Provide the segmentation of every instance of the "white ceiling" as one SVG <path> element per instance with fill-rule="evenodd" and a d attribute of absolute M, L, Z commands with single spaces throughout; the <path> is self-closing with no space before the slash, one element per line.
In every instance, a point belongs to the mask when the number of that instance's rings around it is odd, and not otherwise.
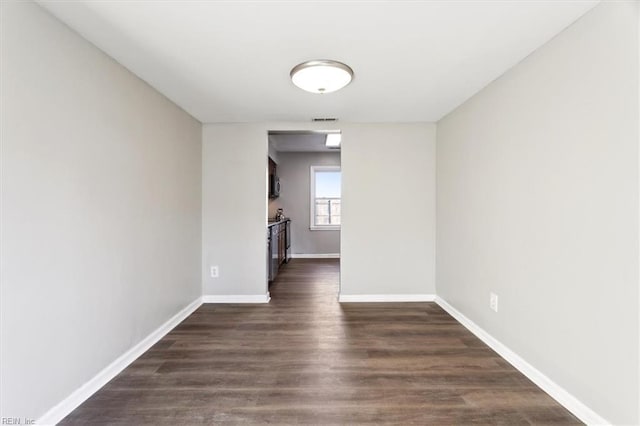
<path fill-rule="evenodd" d="M 308 121 L 313 117 L 338 117 L 341 121 L 378 122 L 436 121 L 467 99 L 565 28 L 599 2 L 595 0 L 511 1 L 255 1 L 42 1 L 41 5 L 202 122 L 291 121 Z M 311 59 L 332 59 L 348 63 L 355 72 L 355 80 L 340 92 L 322 95 L 311 94 L 294 87 L 288 73 L 295 64 Z"/>
<path fill-rule="evenodd" d="M 290 132 L 292 133 L 269 134 L 269 143 L 271 147 L 278 152 L 340 152 L 340 149 L 331 148 L 327 148 L 325 144 L 326 138 L 326 133 L 310 132 Z"/>

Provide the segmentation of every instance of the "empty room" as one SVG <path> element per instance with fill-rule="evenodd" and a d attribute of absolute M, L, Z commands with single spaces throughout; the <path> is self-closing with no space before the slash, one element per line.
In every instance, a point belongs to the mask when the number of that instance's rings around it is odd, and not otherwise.
<path fill-rule="evenodd" d="M 391 424 L 450 425 L 640 425 L 640 2 L 632 0 L 316 1 L 62 1 L 0 0 L 0 424 L 121 425 L 307 424 L 320 425 Z"/>

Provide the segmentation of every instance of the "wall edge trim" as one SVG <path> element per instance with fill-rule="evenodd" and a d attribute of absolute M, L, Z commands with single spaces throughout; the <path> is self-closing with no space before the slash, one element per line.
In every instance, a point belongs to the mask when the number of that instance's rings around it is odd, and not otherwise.
<path fill-rule="evenodd" d="M 199 297 L 181 310 L 139 342 L 125 352 L 82 385 L 36 420 L 36 424 L 46 424 L 44 425 L 56 424 L 63 419 L 137 359 L 155 344 L 202 305 L 202 297 Z"/>
<path fill-rule="evenodd" d="M 381 302 L 434 302 L 436 298 L 436 294 L 358 294 L 354 295 L 344 294 L 340 294 L 338 299 L 340 303 Z"/>
<path fill-rule="evenodd" d="M 269 303 L 270 299 L 270 295 L 268 291 L 266 294 L 246 295 L 204 295 L 202 299 L 204 304 L 215 303 L 251 303 L 255 304 L 260 303 Z"/>
<path fill-rule="evenodd" d="M 291 254 L 291 258 L 313 259 L 319 259 L 332 258 L 330 259 L 336 258 L 340 259 L 340 253 L 327 253 L 323 254 Z"/>
<path fill-rule="evenodd" d="M 461 324 L 486 344 L 519 371 L 573 414 L 579 419 L 588 425 L 610 425 L 610 423 L 540 371 L 530 364 L 523 358 L 518 355 L 443 299 L 437 295 L 435 302 Z"/>

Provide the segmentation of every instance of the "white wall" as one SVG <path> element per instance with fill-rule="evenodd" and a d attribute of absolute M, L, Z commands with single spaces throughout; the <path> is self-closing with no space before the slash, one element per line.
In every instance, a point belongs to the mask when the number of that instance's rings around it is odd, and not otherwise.
<path fill-rule="evenodd" d="M 200 124 L 161 95 L 31 2 L 1 2 L 1 45 L 0 54 L 2 174 L 1 298 L 1 362 L 0 417 L 38 418 L 147 335 L 200 296 Z"/>
<path fill-rule="evenodd" d="M 341 295 L 387 294 L 435 294 L 435 124 L 357 124 L 343 129 L 342 160 L 343 198 L 342 202 L 341 281 Z"/>
<path fill-rule="evenodd" d="M 340 254 L 340 230 L 310 230 L 310 166 L 340 166 L 340 152 L 280 152 L 279 156 L 278 173 L 281 185 L 281 193 L 279 198 L 275 200 L 279 207 L 283 208 L 285 215 L 291 218 L 291 241 L 293 254 Z"/>
<path fill-rule="evenodd" d="M 202 275 L 204 295 L 226 295 L 256 296 L 267 294 L 266 258 L 267 238 L 266 220 L 267 194 L 267 133 L 262 125 L 242 124 L 217 125 L 204 124 L 203 130 L 202 167 L 203 174 L 202 189 L 202 258 L 203 266 Z M 211 278 L 209 268 L 214 265 L 219 266 L 219 278 Z"/>
<path fill-rule="evenodd" d="M 268 155 L 275 163 L 279 163 L 280 160 L 279 153 L 274 147 L 272 141 L 271 143 L 272 136 L 267 137 L 269 141 L 268 148 Z"/>
<path fill-rule="evenodd" d="M 638 37 L 637 2 L 604 2 L 438 123 L 437 188 L 437 293 L 441 297 L 603 417 L 616 424 L 638 424 L 638 412 L 638 308 Z M 488 309 L 489 291 L 500 295 L 498 314 Z"/>
<path fill-rule="evenodd" d="M 342 159 L 343 185 L 341 245 L 341 292 L 350 295 L 373 294 L 433 294 L 435 290 L 435 124 L 362 124 L 340 123 L 337 129 L 326 129 L 327 124 L 299 123 L 260 123 L 256 124 L 205 124 L 203 134 L 203 277 L 205 295 L 265 295 L 267 290 L 266 269 L 266 230 L 267 210 L 266 185 L 267 131 L 272 130 L 343 130 Z M 209 265 L 220 265 L 220 279 L 209 278 Z M 381 268 L 371 268 L 372 264 L 385 266 Z"/>

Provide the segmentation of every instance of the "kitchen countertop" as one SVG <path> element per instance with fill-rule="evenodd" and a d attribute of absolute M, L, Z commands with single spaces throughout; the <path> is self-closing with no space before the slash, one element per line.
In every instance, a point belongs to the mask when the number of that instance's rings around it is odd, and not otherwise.
<path fill-rule="evenodd" d="M 272 220 L 274 219 L 269 219 L 268 222 L 267 227 L 270 227 L 274 225 L 284 223 L 291 220 L 290 218 L 285 218 L 278 221 Z"/>

